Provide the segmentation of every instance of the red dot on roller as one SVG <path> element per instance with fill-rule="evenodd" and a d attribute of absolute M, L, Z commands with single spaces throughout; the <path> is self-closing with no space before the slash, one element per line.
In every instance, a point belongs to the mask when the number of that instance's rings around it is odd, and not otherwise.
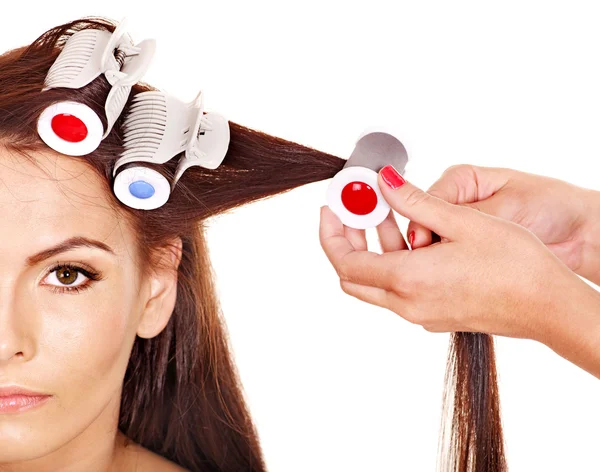
<path fill-rule="evenodd" d="M 51 126 L 55 134 L 59 137 L 70 142 L 81 142 L 87 137 L 88 131 L 84 122 L 80 119 L 73 115 L 65 113 L 54 115 L 51 122 Z"/>
<path fill-rule="evenodd" d="M 342 202 L 346 209 L 352 213 L 360 215 L 370 214 L 377 206 L 377 197 L 376 193 L 372 187 L 363 182 L 358 181 L 354 181 L 347 184 L 343 189 L 341 193 Z"/>

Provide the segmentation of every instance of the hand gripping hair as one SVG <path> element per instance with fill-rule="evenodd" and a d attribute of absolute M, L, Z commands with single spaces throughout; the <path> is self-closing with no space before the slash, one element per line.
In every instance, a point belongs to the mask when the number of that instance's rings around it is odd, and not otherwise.
<path fill-rule="evenodd" d="M 175 185 L 185 170 L 194 165 L 214 169 L 220 165 L 226 155 L 230 139 L 229 122 L 218 113 L 204 113 L 203 96 L 201 91 L 192 103 L 186 104 L 162 91 L 148 91 L 136 94 L 124 120 L 124 150 L 115 163 L 113 170 L 114 181 L 113 190 L 118 199 L 127 206 L 137 209 L 150 210 L 166 204 Z M 105 130 L 99 116 L 85 104 L 70 100 L 54 103 L 43 111 L 39 118 L 37 127 L 39 135 L 48 146 L 61 153 L 74 156 L 82 156 L 93 152 L 108 135 L 125 106 L 133 85 L 139 81 L 148 69 L 155 51 L 155 40 L 146 40 L 135 46 L 130 36 L 125 31 L 126 22 L 124 19 L 112 33 L 103 30 L 89 29 L 76 32 L 72 35 L 48 72 L 43 91 L 60 87 L 76 89 L 85 86 L 103 73 L 111 86 L 104 108 L 108 125 Z M 125 164 L 139 162 L 162 164 L 182 153 L 172 184 L 160 173 L 144 165 L 130 166 L 117 174 L 118 169 Z"/>

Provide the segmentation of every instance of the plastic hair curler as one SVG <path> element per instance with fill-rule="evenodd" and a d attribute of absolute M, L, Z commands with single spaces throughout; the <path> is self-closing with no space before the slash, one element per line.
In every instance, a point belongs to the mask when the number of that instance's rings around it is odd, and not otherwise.
<path fill-rule="evenodd" d="M 125 30 L 127 23 L 125 18 L 117 27 L 113 33 L 96 29 L 84 29 L 73 34 L 69 39 L 48 72 L 42 91 L 60 87 L 76 89 L 86 86 L 103 73 L 112 87 L 105 103 L 105 112 L 108 124 L 105 130 L 99 116 L 87 105 L 73 101 L 64 101 L 52 104 L 43 111 L 38 119 L 37 126 L 38 134 L 47 145 L 61 153 L 74 156 L 82 156 L 93 152 L 110 132 L 126 103 L 133 85 L 137 83 L 148 69 L 155 53 L 155 43 L 154 39 L 145 40 L 136 46 L 129 35 Z"/>
<path fill-rule="evenodd" d="M 223 115 L 213 112 L 204 113 L 203 96 L 202 90 L 192 103 L 188 104 L 162 91 L 149 91 L 137 94 L 133 99 L 123 123 L 124 137 L 124 151 L 116 162 L 113 171 L 115 178 L 113 188 L 115 194 L 120 201 L 132 208 L 147 210 L 155 209 L 165 204 L 182 174 L 191 166 L 197 165 L 210 169 L 216 169 L 222 162 L 228 150 L 230 139 L 230 130 L 228 121 Z M 117 174 L 117 170 L 125 164 L 141 162 L 163 164 L 184 151 L 178 162 L 172 184 L 160 173 L 142 164 L 128 167 Z"/>
<path fill-rule="evenodd" d="M 113 168 L 113 191 L 121 202 L 134 209 L 151 210 L 163 206 L 168 200 L 178 180 L 189 167 L 197 165 L 213 170 L 221 164 L 227 152 L 230 140 L 229 121 L 223 116 L 214 112 L 205 112 L 202 90 L 191 103 L 186 103 L 163 91 L 148 91 L 135 94 L 123 120 L 123 150 L 118 157 Z M 125 32 L 126 22 L 125 18 L 112 32 L 96 29 L 85 29 L 72 34 L 47 74 L 42 91 L 60 87 L 76 89 L 86 86 L 102 74 L 112 86 L 105 102 L 106 130 L 98 115 L 87 105 L 73 101 L 61 101 L 48 106 L 39 116 L 37 126 L 39 135 L 48 146 L 61 153 L 74 156 L 84 156 L 96 150 L 109 133 L 124 109 L 133 87 L 149 68 L 156 49 L 155 40 L 149 39 L 135 45 L 129 34 Z M 171 181 L 147 164 L 163 164 L 182 153 Z M 123 164 L 141 163 L 121 169 Z"/>
<path fill-rule="evenodd" d="M 357 229 L 365 229 L 375 227 L 381 223 L 387 216 L 391 209 L 383 197 L 377 183 L 378 172 L 385 166 L 390 164 L 394 166 L 399 173 L 403 175 L 408 159 L 408 154 L 403 144 L 393 135 L 378 128 L 370 128 L 361 134 L 350 157 L 342 170 L 334 176 L 327 189 L 327 204 L 346 226 Z"/>

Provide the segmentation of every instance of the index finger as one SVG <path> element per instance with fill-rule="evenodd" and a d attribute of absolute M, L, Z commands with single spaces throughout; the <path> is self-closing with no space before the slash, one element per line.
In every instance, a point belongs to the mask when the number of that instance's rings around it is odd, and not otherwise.
<path fill-rule="evenodd" d="M 380 254 L 368 251 L 357 251 L 344 234 L 344 225 L 328 206 L 321 206 L 321 218 L 319 234 L 321 245 L 330 262 L 341 279 L 363 285 L 378 287 L 386 290 L 393 291 L 395 283 L 397 271 L 402 270 L 403 254 L 409 254 L 408 250 Z"/>

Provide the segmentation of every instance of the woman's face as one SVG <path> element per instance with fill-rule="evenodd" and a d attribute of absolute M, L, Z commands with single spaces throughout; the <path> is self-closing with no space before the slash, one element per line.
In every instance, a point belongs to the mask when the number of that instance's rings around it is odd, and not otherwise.
<path fill-rule="evenodd" d="M 0 150 L 0 396 L 2 388 L 14 385 L 52 396 L 45 403 L 21 412 L 3 411 L 0 398 L 0 463 L 17 462 L 60 453 L 66 443 L 79 442 L 79 451 L 89 447 L 99 447 L 98 441 L 107 441 L 116 430 L 122 383 L 132 346 L 151 289 L 138 278 L 133 231 L 112 210 L 99 178 L 84 162 L 51 152 L 33 155 L 50 176 L 22 157 Z M 93 242 L 62 252 L 45 252 L 70 240 L 81 243 L 88 240 Z M 99 279 L 92 280 L 86 271 Z M 82 271 L 63 266 L 74 266 Z"/>

